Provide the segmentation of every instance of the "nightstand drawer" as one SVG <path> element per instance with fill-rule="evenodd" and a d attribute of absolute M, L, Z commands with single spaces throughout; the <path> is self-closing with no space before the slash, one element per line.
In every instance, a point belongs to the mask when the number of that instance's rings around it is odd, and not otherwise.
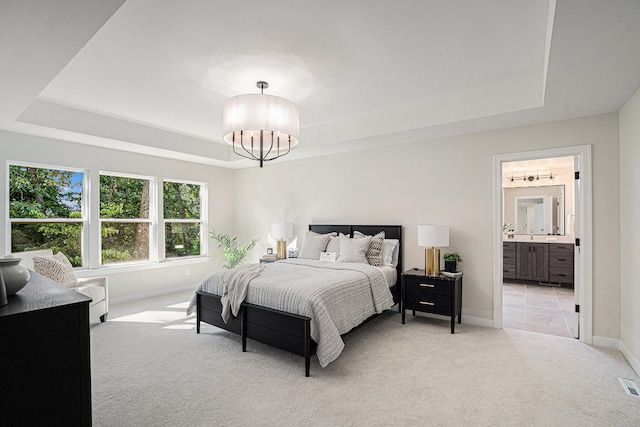
<path fill-rule="evenodd" d="M 405 279 L 406 293 L 419 293 L 425 295 L 430 295 L 435 294 L 449 296 L 452 294 L 452 285 L 451 281 L 441 281 L 437 279 L 429 278 L 407 277 Z"/>
<path fill-rule="evenodd" d="M 405 296 L 405 308 L 407 309 L 443 315 L 452 315 L 452 304 L 450 296 L 435 294 L 430 294 L 411 292 L 407 292 Z"/>

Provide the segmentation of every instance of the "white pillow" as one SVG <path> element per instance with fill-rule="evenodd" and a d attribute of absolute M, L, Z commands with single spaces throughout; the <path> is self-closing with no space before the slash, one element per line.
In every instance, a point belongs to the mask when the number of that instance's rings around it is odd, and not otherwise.
<path fill-rule="evenodd" d="M 59 252 L 52 257 L 44 256 L 37 256 L 33 258 L 34 266 L 34 270 L 38 273 L 50 279 L 67 287 L 76 287 L 78 282 L 72 265 L 63 253 Z"/>
<path fill-rule="evenodd" d="M 396 239 L 384 239 L 383 244 L 382 257 L 384 266 L 389 266 L 396 267 L 398 262 L 399 247 L 398 243 L 400 242 Z"/>
<path fill-rule="evenodd" d="M 309 259 L 318 260 L 320 257 L 320 253 L 324 252 L 327 246 L 330 236 L 330 234 L 321 235 L 307 233 L 299 253 L 298 258 L 305 259 Z"/>
<path fill-rule="evenodd" d="M 352 239 L 341 233 L 339 237 L 340 243 L 340 256 L 337 262 L 344 263 L 348 262 L 369 264 L 368 263 L 366 256 L 367 251 L 371 242 L 371 235 L 356 239 Z"/>
<path fill-rule="evenodd" d="M 385 233 L 386 232 L 382 231 L 372 236 L 371 242 L 366 255 L 369 264 L 375 266 L 379 267 L 383 265 L 382 260 L 382 254 L 383 242 L 385 237 Z M 361 238 L 367 236 L 359 231 L 354 231 L 353 238 Z"/>
<path fill-rule="evenodd" d="M 340 253 L 340 241 L 338 237 L 336 236 L 331 236 L 328 243 L 326 250 L 326 252 L 333 252 L 339 255 Z"/>

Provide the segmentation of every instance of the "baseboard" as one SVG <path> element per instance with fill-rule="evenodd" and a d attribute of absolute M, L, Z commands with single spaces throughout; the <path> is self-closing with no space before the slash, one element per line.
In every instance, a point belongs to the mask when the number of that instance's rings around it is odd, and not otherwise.
<path fill-rule="evenodd" d="M 636 374 L 640 376 L 640 362 L 632 353 L 626 346 L 623 341 L 620 341 L 619 346 L 619 348 L 625 358 L 634 370 Z"/>
<path fill-rule="evenodd" d="M 602 347 L 609 348 L 617 350 L 620 350 L 620 342 L 618 339 L 614 339 L 606 337 L 597 336 L 593 336 L 592 339 L 592 345 Z"/>
<path fill-rule="evenodd" d="M 467 316 L 463 314 L 462 318 L 462 322 L 467 324 L 485 327 L 493 328 L 493 321 L 492 319 L 488 319 L 469 316 Z"/>
<path fill-rule="evenodd" d="M 109 305 L 111 306 L 130 302 L 144 299 L 154 297 L 167 295 L 181 292 L 190 290 L 195 292 L 196 287 L 197 288 L 198 284 L 193 284 L 187 285 L 181 287 L 171 288 L 163 290 L 146 293 L 137 294 L 132 296 L 116 298 L 109 300 Z"/>
<path fill-rule="evenodd" d="M 489 319 L 477 318 L 478 317 L 467 316 L 463 314 L 461 318 L 462 320 L 462 324 L 466 324 L 485 327 L 493 328 L 493 321 Z M 435 314 L 416 311 L 416 315 L 424 316 L 442 320 L 446 320 L 450 321 L 451 317 Z"/>

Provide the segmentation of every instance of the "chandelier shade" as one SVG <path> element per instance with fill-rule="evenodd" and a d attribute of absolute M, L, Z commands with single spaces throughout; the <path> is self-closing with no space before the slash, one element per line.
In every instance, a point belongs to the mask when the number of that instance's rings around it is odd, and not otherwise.
<path fill-rule="evenodd" d="M 227 100 L 223 108 L 223 137 L 225 142 L 232 145 L 234 152 L 243 157 L 259 161 L 262 168 L 264 161 L 269 161 L 285 155 L 298 144 L 299 130 L 299 112 L 297 106 L 289 100 L 276 96 L 260 94 L 248 94 L 234 97 Z M 258 82 L 258 87 L 264 89 L 268 85 L 264 82 Z"/>

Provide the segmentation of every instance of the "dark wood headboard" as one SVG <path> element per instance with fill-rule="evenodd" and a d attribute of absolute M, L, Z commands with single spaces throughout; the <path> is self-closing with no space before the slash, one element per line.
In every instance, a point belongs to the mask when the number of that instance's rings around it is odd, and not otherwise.
<path fill-rule="evenodd" d="M 402 248 L 403 244 L 402 239 L 402 225 L 338 225 L 316 224 L 309 224 L 309 230 L 321 234 L 325 234 L 333 232 L 342 233 L 351 237 L 353 237 L 353 232 L 358 231 L 367 235 L 374 235 L 384 230 L 386 239 L 399 239 L 398 248 L 398 263 L 396 267 L 397 273 L 397 283 L 399 284 L 402 276 L 401 275 L 403 271 L 402 266 Z"/>

